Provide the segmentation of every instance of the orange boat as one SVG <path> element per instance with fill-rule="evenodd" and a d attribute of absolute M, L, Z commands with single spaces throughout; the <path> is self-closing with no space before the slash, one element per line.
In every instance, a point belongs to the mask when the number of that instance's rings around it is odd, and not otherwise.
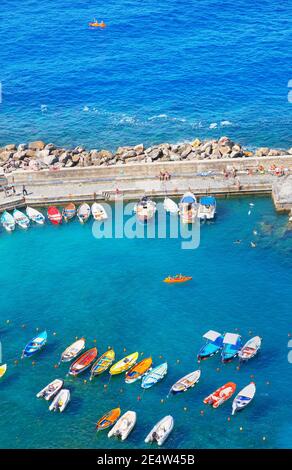
<path fill-rule="evenodd" d="M 69 372 L 70 375 L 77 376 L 88 368 L 89 368 L 92 363 L 96 359 L 98 352 L 97 348 L 93 348 L 88 350 L 84 353 L 74 362 L 72 364 L 70 367 Z"/>
<path fill-rule="evenodd" d="M 191 276 L 184 276 L 180 274 L 177 275 L 173 277 L 171 276 L 169 276 L 163 280 L 163 282 L 168 283 L 182 283 L 193 279 L 192 278 Z"/>
<path fill-rule="evenodd" d="M 217 408 L 223 403 L 229 399 L 232 396 L 236 389 L 236 384 L 232 382 L 229 382 L 224 385 L 211 394 L 203 400 L 205 404 L 209 404 L 213 406 L 213 408 Z"/>
<path fill-rule="evenodd" d="M 144 359 L 137 364 L 135 365 L 126 373 L 125 380 L 126 383 L 132 383 L 139 379 L 140 378 L 151 368 L 152 362 L 152 358 L 150 357 Z"/>
<path fill-rule="evenodd" d="M 107 413 L 98 421 L 96 425 L 96 429 L 97 431 L 106 429 L 114 424 L 120 416 L 121 412 L 121 409 L 119 408 L 115 408 Z"/>
<path fill-rule="evenodd" d="M 92 27 L 96 27 L 105 28 L 106 26 L 106 24 L 102 21 L 101 23 L 97 23 L 99 22 L 95 20 L 93 22 L 89 22 L 89 26 Z"/>

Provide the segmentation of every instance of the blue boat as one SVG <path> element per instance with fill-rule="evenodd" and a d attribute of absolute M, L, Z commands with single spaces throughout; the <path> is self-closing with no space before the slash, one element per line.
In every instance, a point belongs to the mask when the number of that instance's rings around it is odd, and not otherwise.
<path fill-rule="evenodd" d="M 44 331 L 30 341 L 25 347 L 22 354 L 22 358 L 31 356 L 35 353 L 37 352 L 46 344 L 47 340 L 47 333 L 48 332 Z"/>
<path fill-rule="evenodd" d="M 242 341 L 240 335 L 231 333 L 226 333 L 223 340 L 223 347 L 221 355 L 222 359 L 222 362 L 228 362 L 230 361 L 237 356 L 239 352 L 242 347 Z"/>
<path fill-rule="evenodd" d="M 143 377 L 141 385 L 142 388 L 146 389 L 151 387 L 158 382 L 166 375 L 168 367 L 168 363 L 164 363 L 154 368 L 147 374 Z"/>
<path fill-rule="evenodd" d="M 203 196 L 205 197 L 201 197 L 199 205 L 198 213 L 198 217 L 202 220 L 209 220 L 214 218 L 215 217 L 216 209 L 216 201 L 215 197 L 211 196 Z"/>
<path fill-rule="evenodd" d="M 223 344 L 223 337 L 219 332 L 212 330 L 207 331 L 203 336 L 207 341 L 206 342 L 201 348 L 197 356 L 198 360 L 203 360 L 208 358 L 214 355 L 219 352 L 222 348 Z"/>

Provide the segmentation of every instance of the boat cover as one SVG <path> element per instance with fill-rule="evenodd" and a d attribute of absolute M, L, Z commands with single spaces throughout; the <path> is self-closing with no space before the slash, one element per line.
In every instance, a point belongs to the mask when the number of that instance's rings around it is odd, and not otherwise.
<path fill-rule="evenodd" d="M 223 343 L 225 344 L 236 345 L 240 337 L 240 335 L 231 333 L 226 333 L 224 337 Z"/>
<path fill-rule="evenodd" d="M 203 205 L 213 205 L 213 207 L 216 203 L 216 199 L 214 197 L 210 196 L 205 196 L 200 199 L 200 203 Z"/>
<path fill-rule="evenodd" d="M 221 335 L 220 333 L 213 330 L 210 330 L 204 334 L 203 337 L 203 338 L 207 339 L 211 341 L 216 341 Z"/>

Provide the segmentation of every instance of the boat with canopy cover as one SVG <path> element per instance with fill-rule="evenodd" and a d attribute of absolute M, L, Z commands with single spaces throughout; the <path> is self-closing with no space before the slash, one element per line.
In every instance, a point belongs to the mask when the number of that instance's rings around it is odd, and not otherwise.
<path fill-rule="evenodd" d="M 219 332 L 212 330 L 208 330 L 203 336 L 203 338 L 207 340 L 205 344 L 201 347 L 197 356 L 198 360 L 203 360 L 213 356 L 221 350 L 223 345 L 223 336 Z"/>
<path fill-rule="evenodd" d="M 228 362 L 230 361 L 237 356 L 242 346 L 241 336 L 237 334 L 231 333 L 227 333 L 224 335 L 223 344 L 223 348 L 221 354 L 222 362 Z"/>
<path fill-rule="evenodd" d="M 205 219 L 208 220 L 212 219 L 215 217 L 216 209 L 216 201 L 215 197 L 211 196 L 205 196 L 200 198 L 200 200 L 198 210 L 198 217 L 203 220 Z"/>
<path fill-rule="evenodd" d="M 197 202 L 196 198 L 194 194 L 190 192 L 186 192 L 181 199 L 180 203 L 179 204 L 179 211 L 181 219 L 183 223 L 194 223 L 196 219 L 198 208 Z"/>

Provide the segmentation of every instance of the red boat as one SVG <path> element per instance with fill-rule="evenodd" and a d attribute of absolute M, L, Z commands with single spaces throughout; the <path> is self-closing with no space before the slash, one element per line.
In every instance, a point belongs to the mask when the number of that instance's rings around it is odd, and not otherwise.
<path fill-rule="evenodd" d="M 58 209 L 54 206 L 50 206 L 48 209 L 47 214 L 48 218 L 53 225 L 59 225 L 62 221 L 62 215 Z"/>
<path fill-rule="evenodd" d="M 77 376 L 88 368 L 90 367 L 90 366 L 95 360 L 97 356 L 98 352 L 97 348 L 93 348 L 88 350 L 84 353 L 70 366 L 69 373 L 71 375 Z"/>

